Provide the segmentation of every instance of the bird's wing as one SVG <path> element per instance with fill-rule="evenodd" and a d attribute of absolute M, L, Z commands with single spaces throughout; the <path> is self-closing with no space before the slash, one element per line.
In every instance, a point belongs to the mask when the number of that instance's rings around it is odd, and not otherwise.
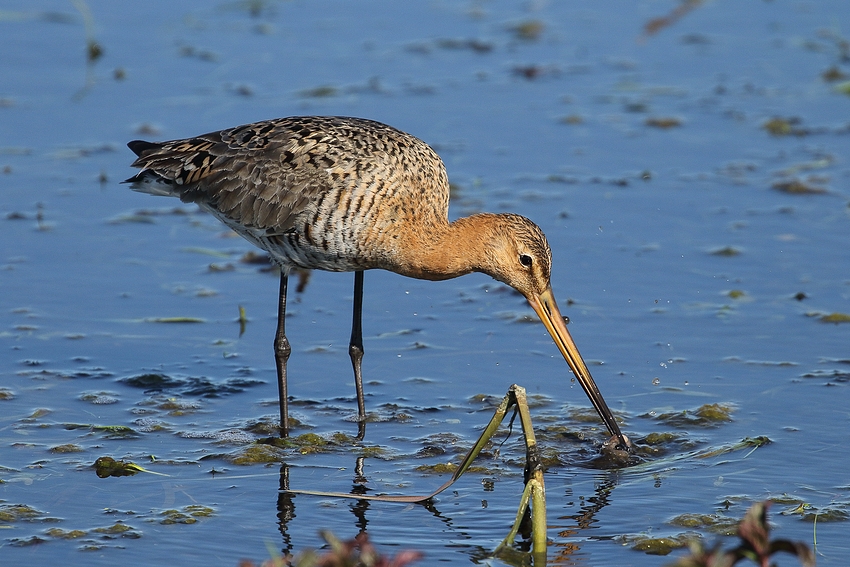
<path fill-rule="evenodd" d="M 139 156 L 131 166 L 142 168 L 142 172 L 128 180 L 138 191 L 179 196 L 185 202 L 197 202 L 216 211 L 243 227 L 260 230 L 268 235 L 282 233 L 291 227 L 297 215 L 331 188 L 344 186 L 362 165 L 355 162 L 373 157 L 368 145 L 351 138 L 354 131 L 362 138 L 365 130 L 386 126 L 358 119 L 311 117 L 294 117 L 254 123 L 191 138 L 160 143 L 133 141 L 127 145 Z"/>

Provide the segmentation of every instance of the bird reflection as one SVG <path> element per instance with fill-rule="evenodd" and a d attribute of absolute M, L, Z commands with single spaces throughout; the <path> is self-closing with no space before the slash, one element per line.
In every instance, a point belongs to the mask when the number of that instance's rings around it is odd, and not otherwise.
<path fill-rule="evenodd" d="M 598 513 L 611 503 L 611 494 L 619 483 L 619 473 L 611 472 L 595 485 L 593 495 L 581 499 L 578 513 L 560 516 L 555 524 L 548 527 L 557 529 L 557 536 L 550 550 L 556 553 L 547 560 L 548 565 L 573 565 L 577 559 L 573 555 L 582 548 L 581 542 L 590 539 L 588 531 L 596 528 Z M 295 509 L 296 494 L 290 492 L 290 465 L 283 463 L 280 469 L 280 479 L 277 509 L 278 528 L 282 538 L 281 554 L 285 555 L 295 555 L 296 549 L 290 529 L 297 516 Z M 417 504 L 445 525 L 445 531 L 452 534 L 452 538 L 458 540 L 470 540 L 479 538 L 475 531 L 457 524 L 454 519 L 442 513 L 433 498 Z M 354 499 L 347 508 L 354 516 L 354 533 L 337 534 L 343 539 L 352 539 L 355 535 L 368 532 L 369 520 L 368 515 L 372 508 L 372 501 L 364 499 Z M 350 494 L 367 494 L 374 490 L 367 487 L 368 479 L 365 473 L 365 457 L 356 457 Z M 512 548 L 516 553 L 525 554 L 531 550 L 531 525 L 530 518 L 523 520 L 519 533 L 519 538 Z M 492 557 L 493 550 L 471 544 L 468 553 L 473 562 L 482 562 Z M 570 491 L 568 487 L 566 497 L 570 498 Z M 389 502 L 386 506 L 398 506 Z M 329 520 L 328 524 L 337 523 Z"/>

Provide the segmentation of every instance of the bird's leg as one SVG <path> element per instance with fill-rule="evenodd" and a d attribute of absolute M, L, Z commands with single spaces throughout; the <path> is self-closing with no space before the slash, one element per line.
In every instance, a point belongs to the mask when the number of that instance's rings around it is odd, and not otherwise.
<path fill-rule="evenodd" d="M 288 437 L 289 431 L 288 408 L 288 395 L 286 369 L 287 362 L 291 352 L 291 346 L 285 334 L 285 323 L 286 301 L 288 276 L 282 269 L 280 279 L 280 286 L 278 312 L 278 321 L 274 344 L 275 357 L 279 391 L 280 423 L 280 431 L 281 437 Z"/>
<path fill-rule="evenodd" d="M 362 440 L 365 434 L 365 425 L 366 419 L 365 404 L 362 380 L 361 365 L 364 352 L 362 338 L 362 311 L 363 289 L 363 271 L 355 271 L 352 330 L 349 347 L 349 352 L 354 372 L 358 409 L 358 432 L 357 439 Z"/>

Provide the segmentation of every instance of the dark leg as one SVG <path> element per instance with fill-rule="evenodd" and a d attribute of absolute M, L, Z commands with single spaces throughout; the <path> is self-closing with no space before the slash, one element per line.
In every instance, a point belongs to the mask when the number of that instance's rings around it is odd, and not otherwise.
<path fill-rule="evenodd" d="M 362 359 L 364 353 L 362 339 L 362 311 L 363 289 L 363 271 L 357 271 L 355 274 L 352 330 L 349 348 L 349 352 L 354 371 L 358 410 L 358 432 L 357 439 L 362 440 L 365 434 L 365 423 L 366 417 L 361 368 Z"/>
<path fill-rule="evenodd" d="M 285 335 L 285 317 L 288 276 L 281 270 L 277 330 L 274 343 L 275 358 L 279 390 L 280 424 L 280 431 L 281 437 L 288 437 L 289 431 L 288 408 L 288 399 L 286 367 L 288 359 L 291 353 L 291 348 L 288 340 Z"/>

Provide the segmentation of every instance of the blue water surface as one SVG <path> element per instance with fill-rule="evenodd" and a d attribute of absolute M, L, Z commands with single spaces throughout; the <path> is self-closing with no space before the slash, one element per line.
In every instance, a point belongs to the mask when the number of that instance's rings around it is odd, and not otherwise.
<path fill-rule="evenodd" d="M 563 425 L 581 434 L 541 436 L 541 445 L 561 457 L 546 472 L 551 564 L 661 565 L 673 560 L 632 549 L 638 536 L 677 536 L 688 530 L 669 522 L 684 513 L 741 517 L 752 502 L 772 498 L 774 536 L 813 544 L 815 510 L 819 565 L 844 565 L 848 553 L 850 324 L 823 322 L 824 316 L 850 314 L 850 111 L 849 5 L 843 0 L 748 2 L 616 1 L 598 5 L 555 2 L 162 2 L 8 1 L 0 12 L 0 399 L 0 560 L 5 565 L 64 563 L 225 565 L 323 546 L 320 528 L 348 540 L 362 530 L 387 555 L 413 547 L 431 561 L 502 563 L 489 556 L 511 527 L 522 488 L 522 447 L 517 435 L 428 507 L 283 494 L 280 487 L 343 492 L 364 486 L 373 493 L 427 494 L 447 479 L 416 467 L 458 461 L 493 414 L 492 402 L 518 382 L 533 396 L 532 417 L 541 429 Z M 541 225 L 553 248 L 552 288 L 605 398 L 633 439 L 671 431 L 679 441 L 637 467 L 601 470 L 592 465 L 604 435 L 600 424 L 573 418 L 590 405 L 523 298 L 482 274 L 429 283 L 378 271 L 366 273 L 364 373 L 371 419 L 364 443 L 318 453 L 289 452 L 285 463 L 240 465 L 235 460 L 277 417 L 273 348 L 278 276 L 239 259 L 252 247 L 193 206 L 131 192 L 119 182 L 133 174 L 127 140 L 180 138 L 266 118 L 301 114 L 354 115 L 386 122 L 431 143 L 445 161 L 453 185 L 452 218 L 482 211 L 514 211 Z M 353 384 L 348 356 L 352 274 L 313 273 L 304 292 L 291 294 L 287 331 L 291 341 L 290 388 L 300 432 L 355 434 Z M 731 410 L 731 420 L 706 427 L 657 419 L 717 403 Z M 167 474 L 98 479 L 90 465 L 105 455 Z M 696 454 L 764 435 L 772 444 L 702 458 Z M 168 376 L 175 385 L 152 392 L 126 382 L 147 372 Z M 129 426 L 135 433 L 124 436 L 98 426 Z M 199 323 L 157 323 L 170 317 L 199 318 Z M 32 512 L 2 519 L 19 504 Z M 810 192 L 783 192 L 793 181 Z M 185 522 L 163 522 L 174 509 Z M 193 518 L 190 505 L 212 510 Z M 239 306 L 250 320 L 241 333 Z M 710 544 L 719 536 L 697 529 Z M 102 53 L 87 64 L 92 45 Z"/>

